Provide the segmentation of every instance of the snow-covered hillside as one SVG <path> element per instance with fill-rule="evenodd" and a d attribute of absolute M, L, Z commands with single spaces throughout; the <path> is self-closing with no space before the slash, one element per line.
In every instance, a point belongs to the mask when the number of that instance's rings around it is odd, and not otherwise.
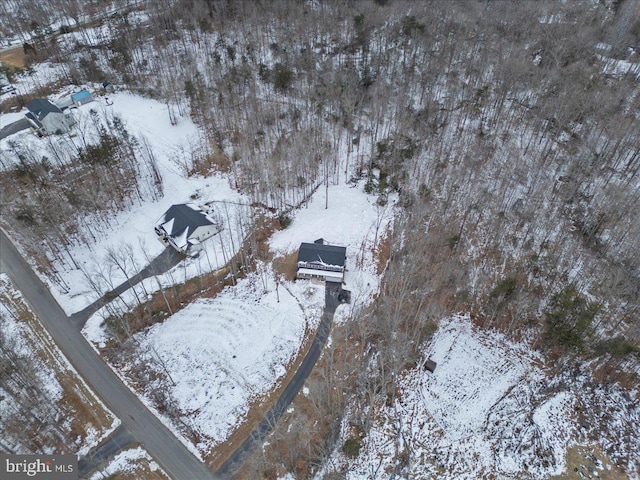
<path fill-rule="evenodd" d="M 523 344 L 515 343 L 497 332 L 480 330 L 472 324 L 468 316 L 455 316 L 441 321 L 438 330 L 424 348 L 422 360 L 417 367 L 407 372 L 400 381 L 398 396 L 390 405 L 378 405 L 372 415 L 376 419 L 368 435 L 362 438 L 347 422 L 343 426 L 343 442 L 350 438 L 358 438 L 361 445 L 359 456 L 354 460 L 344 455 L 341 442 L 324 472 L 345 471 L 348 479 L 363 480 L 402 478 L 476 479 L 489 477 L 505 479 L 527 478 L 538 479 L 560 474 L 566 469 L 565 458 L 568 447 L 580 441 L 588 441 L 576 411 L 589 405 L 603 403 L 616 418 L 611 420 L 612 425 L 620 421 L 632 422 L 640 413 L 637 408 L 618 410 L 616 397 L 622 391 L 611 390 L 607 399 L 600 391 L 588 396 L 584 394 L 584 384 L 590 381 L 585 378 L 550 378 L 541 356 Z M 618 445 L 624 455 L 632 455 L 640 446 L 640 440 L 636 434 L 630 442 Z M 438 364 L 432 374 L 424 368 L 427 358 Z"/>
<path fill-rule="evenodd" d="M 71 449 L 81 455 L 85 454 L 117 428 L 120 422 L 93 393 L 62 354 L 6 274 L 0 272 L 0 350 L 2 354 L 2 363 L 7 366 L 0 382 L 0 425 L 3 447 L 17 453 L 29 453 L 37 444 L 43 453 L 53 453 Z"/>
<path fill-rule="evenodd" d="M 299 284 L 280 284 L 276 290 L 273 273 L 269 269 L 261 275 L 253 274 L 221 292 L 214 298 L 197 300 L 163 322 L 136 336 L 136 351 L 132 357 L 136 361 L 119 366 L 122 375 L 139 388 L 148 404 L 163 411 L 170 411 L 173 418 L 164 421 L 180 435 L 185 433 L 185 427 L 199 439 L 196 447 L 199 454 L 206 457 L 214 447 L 223 443 L 244 420 L 254 402 L 258 401 L 279 383 L 305 341 L 315 332 L 324 303 L 324 288 L 303 283 Z M 138 383 L 140 378 L 148 379 L 143 385 Z M 140 366 L 144 366 L 144 373 L 140 374 Z"/>
<path fill-rule="evenodd" d="M 603 462 L 635 479 L 640 476 L 640 321 L 640 108 L 639 73 L 640 17 L 632 0 L 519 2 L 312 1 L 298 2 L 181 2 L 110 0 L 124 7 L 48 37 L 47 45 L 23 46 L 28 69 L 5 73 L 17 92 L 0 96 L 0 108 L 16 120 L 23 105 L 37 95 L 53 100 L 83 85 L 94 91 L 97 101 L 74 110 L 78 121 L 71 133 L 40 138 L 25 130 L 0 141 L 0 182 L 4 195 L 0 222 L 46 280 L 67 313 L 78 312 L 133 275 L 163 250 L 152 227 L 171 204 L 190 202 L 209 206 L 225 228 L 168 273 L 149 278 L 114 299 L 90 318 L 83 332 L 128 384 L 171 423 L 193 451 L 215 464 L 215 445 L 233 444 L 258 416 L 256 403 L 270 401 L 313 334 L 322 306 L 321 289 L 293 279 L 297 246 L 318 239 L 347 248 L 345 288 L 351 292 L 351 304 L 339 306 L 323 354 L 274 435 L 245 464 L 248 478 L 404 478 L 547 478 L 571 467 L 573 451 L 592 447 L 602 452 Z M 0 21 L 6 38 L 38 41 L 48 22 L 62 27 L 74 2 L 58 0 L 38 13 L 27 0 L 15 0 L 1 12 L 16 14 L 16 22 Z M 49 10 L 61 10 L 32 24 L 24 17 Z M 429 357 L 439 364 L 433 374 L 424 370 Z M 108 8 L 100 2 L 85 2 L 90 9 Z"/>
<path fill-rule="evenodd" d="M 343 307 L 336 312 L 336 321 L 341 322 L 355 309 L 359 309 L 369 304 L 380 285 L 380 277 L 377 273 L 377 253 L 384 236 L 392 226 L 393 217 L 396 212 L 397 195 L 392 196 L 384 207 L 376 203 L 376 197 L 362 192 L 362 183 L 332 185 L 328 189 L 320 188 L 303 207 L 294 213 L 293 222 L 285 229 L 274 234 L 270 241 L 271 250 L 279 254 L 288 254 L 296 252 L 302 242 L 312 242 L 322 237 L 328 243 L 347 247 L 347 270 L 345 274 L 345 288 L 352 292 L 352 301 L 349 308 Z"/>

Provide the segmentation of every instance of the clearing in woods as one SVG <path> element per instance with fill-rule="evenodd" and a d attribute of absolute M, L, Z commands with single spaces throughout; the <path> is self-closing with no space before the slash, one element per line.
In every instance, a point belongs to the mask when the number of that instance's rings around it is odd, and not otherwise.
<path fill-rule="evenodd" d="M 620 468 L 603 453 L 599 447 L 593 446 L 576 445 L 568 449 L 566 457 L 566 469 L 565 473 L 550 478 L 553 480 L 578 480 L 587 479 L 614 480 L 625 480 L 628 478 Z"/>
<path fill-rule="evenodd" d="M 21 69 L 25 67 L 26 61 L 26 57 L 22 45 L 11 49 L 0 52 L 0 62 L 9 66 Z"/>

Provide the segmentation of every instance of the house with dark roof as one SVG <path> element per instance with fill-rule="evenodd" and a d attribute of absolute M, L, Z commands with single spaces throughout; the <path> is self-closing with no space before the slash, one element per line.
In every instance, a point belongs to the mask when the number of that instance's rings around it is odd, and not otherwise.
<path fill-rule="evenodd" d="M 171 206 L 159 220 L 154 229 L 159 238 L 165 245 L 170 246 L 183 253 L 200 244 L 220 231 L 220 229 L 212 217 L 195 204 L 189 203 L 185 204 L 179 204 Z"/>
<path fill-rule="evenodd" d="M 299 249 L 297 261 L 297 269 L 296 278 L 303 279 L 316 279 L 342 283 L 344 279 L 344 273 L 346 265 L 346 247 L 331 245 L 327 244 L 322 238 L 312 243 L 302 243 Z"/>
<path fill-rule="evenodd" d="M 61 109 L 47 100 L 43 99 L 34 99 L 26 105 L 29 112 L 25 115 L 31 124 L 39 133 L 47 135 L 58 133 L 64 133 L 68 132 L 75 121 L 72 115 L 63 113 Z"/>

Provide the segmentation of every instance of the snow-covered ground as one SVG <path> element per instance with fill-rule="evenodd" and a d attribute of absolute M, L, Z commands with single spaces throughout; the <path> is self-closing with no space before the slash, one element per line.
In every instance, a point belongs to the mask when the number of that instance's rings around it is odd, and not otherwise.
<path fill-rule="evenodd" d="M 268 393 L 286 375 L 288 364 L 296 355 L 307 337 L 315 332 L 324 303 L 324 288 L 305 282 L 279 284 L 278 292 L 270 266 L 261 266 L 262 271 L 221 292 L 213 299 L 200 299 L 165 321 L 138 335 L 140 358 L 147 360 L 167 382 L 149 383 L 143 395 L 150 406 L 153 388 L 165 389 L 184 422 L 199 434 L 198 453 L 206 455 L 214 445 L 224 441 L 249 410 L 251 403 Z M 27 131 L 8 137 L 11 141 L 45 153 L 52 142 L 71 151 L 93 140 L 94 117 L 104 124 L 118 116 L 129 133 L 152 148 L 162 178 L 164 195 L 158 200 L 136 201 L 125 210 L 114 214 L 104 235 L 85 245 L 71 244 L 70 253 L 80 268 L 57 262 L 55 268 L 61 279 L 56 285 L 46 279 L 55 297 L 68 314 L 78 311 L 127 278 L 108 257 L 119 257 L 130 276 L 141 269 L 165 248 L 156 239 L 153 228 L 159 218 L 172 204 L 191 202 L 211 205 L 225 222 L 225 231 L 205 242 L 203 252 L 196 258 L 189 258 L 166 275 L 147 280 L 135 289 L 139 298 L 167 285 L 219 268 L 234 254 L 244 233 L 242 220 L 251 214 L 244 197 L 230 187 L 228 179 L 222 176 L 188 177 L 187 172 L 192 154 L 200 148 L 201 136 L 186 112 L 173 124 L 166 104 L 126 92 L 110 94 L 108 104 L 102 97 L 73 111 L 77 123 L 71 135 L 39 138 Z M 294 252 L 301 242 L 310 242 L 322 237 L 331 243 L 347 247 L 348 271 L 345 278 L 352 295 L 352 306 L 361 306 L 369 302 L 379 286 L 374 254 L 378 244 L 388 228 L 394 212 L 395 197 L 384 207 L 376 205 L 376 197 L 364 194 L 362 185 L 342 185 L 319 189 L 304 208 L 294 214 L 294 221 L 286 230 L 276 233 L 270 241 L 271 249 L 281 254 Z M 107 338 L 101 323 L 107 314 L 103 308 L 87 322 L 83 334 L 99 348 Z M 130 291 L 122 295 L 123 310 L 134 303 L 134 293 Z M 343 306 L 335 316 L 338 320 L 348 314 Z M 0 147 L 10 152 L 7 138 Z M 119 371 L 126 379 L 129 365 Z M 329 209 L 325 209 L 327 192 Z"/>
<path fill-rule="evenodd" d="M 38 89 L 44 88 L 59 79 L 64 77 L 68 70 L 62 65 L 50 62 L 43 62 L 36 65 L 31 69 L 17 74 L 12 84 L 16 90 L 15 94 L 20 95 L 27 95 Z M 7 93 L 0 96 L 0 101 L 6 100 L 14 96 L 14 93 Z"/>
<path fill-rule="evenodd" d="M 100 480 L 110 477 L 119 473 L 124 474 L 136 475 L 138 477 L 146 473 L 147 469 L 154 474 L 154 478 L 169 478 L 159 466 L 142 447 L 138 447 L 121 451 L 109 462 L 107 466 L 96 472 L 89 478 L 92 480 Z"/>
<path fill-rule="evenodd" d="M 166 248 L 154 234 L 154 227 L 170 205 L 191 202 L 190 196 L 195 193 L 199 197 L 196 203 L 217 202 L 212 206 L 224 220 L 224 231 L 202 243 L 203 250 L 197 257 L 189 258 L 166 275 L 159 276 L 160 283 L 165 286 L 174 283 L 173 277 L 182 281 L 204 273 L 214 271 L 223 266 L 236 252 L 232 249 L 232 245 L 239 247 L 242 237 L 237 225 L 248 216 L 249 209 L 241 204 L 242 197 L 228 186 L 228 182 L 220 176 L 205 178 L 184 178 L 177 174 L 173 176 L 165 170 L 163 176 L 167 182 L 165 196 L 159 200 L 135 205 L 115 216 L 111 223 L 110 233 L 89 245 L 76 245 L 70 250 L 80 268 L 76 269 L 65 265 L 59 265 L 58 270 L 68 288 L 63 290 L 59 285 L 51 284 L 53 294 L 68 314 L 78 311 L 99 298 L 96 288 L 103 294 L 127 279 L 123 273 L 109 263 L 110 252 L 130 257 L 127 266 L 129 276 L 138 272 Z M 148 279 L 144 285 L 144 290 L 150 294 L 158 289 L 156 279 Z"/>
<path fill-rule="evenodd" d="M 65 414 L 66 420 L 62 420 L 61 429 L 71 429 L 71 423 L 79 421 L 78 416 L 87 414 L 77 412 L 74 402 L 84 401 L 92 412 L 91 418 L 82 418 L 84 430 L 75 440 L 75 445 L 68 445 L 79 455 L 84 455 L 116 429 L 120 422 L 93 393 L 58 349 L 53 340 L 40 323 L 6 274 L 0 272 L 0 329 L 5 342 L 9 343 L 17 354 L 34 363 L 35 370 L 40 378 L 40 386 L 45 389 L 49 398 L 58 405 L 58 412 Z M 14 408 L 12 395 L 4 393 L 0 387 L 0 412 L 11 412 Z M 3 444 L 11 446 L 18 454 L 24 450 L 22 446 L 12 444 L 11 434 L 3 430 L 3 415 L 0 415 L 0 428 L 3 432 Z M 99 421 L 107 421 L 107 426 L 98 425 Z M 53 451 L 49 445 L 44 445 L 43 449 Z"/>
<path fill-rule="evenodd" d="M 279 285 L 277 292 L 273 273 L 268 269 L 260 274 L 252 274 L 232 287 L 228 287 L 214 298 L 197 300 L 169 318 L 137 336 L 139 361 L 152 366 L 161 375 L 162 380 L 153 381 L 145 386 L 146 403 L 151 404 L 154 390 L 163 389 L 175 404 L 183 422 L 199 434 L 201 440 L 197 447 L 199 453 L 205 455 L 215 446 L 225 441 L 236 426 L 243 421 L 252 403 L 266 394 L 281 380 L 306 338 L 315 332 L 324 302 L 324 288 L 305 283 Z M 130 366 L 123 369 L 125 377 Z"/>
<path fill-rule="evenodd" d="M 205 455 L 216 445 L 224 441 L 247 414 L 252 402 L 267 394 L 286 374 L 288 364 L 297 354 L 305 339 L 315 333 L 324 303 L 324 287 L 305 281 L 279 283 L 277 291 L 271 266 L 259 264 L 259 271 L 220 292 L 215 298 L 197 300 L 163 322 L 137 335 L 140 358 L 160 373 L 163 380 L 148 385 L 143 394 L 148 404 L 152 405 L 153 390 L 160 388 L 167 392 L 185 423 L 197 432 L 201 440 L 197 447 L 198 454 Z M 289 253 L 296 250 L 301 242 L 314 240 L 321 237 L 332 243 L 347 246 L 349 271 L 346 277 L 347 287 L 353 291 L 355 300 L 361 303 L 369 300 L 378 287 L 373 250 L 376 233 L 379 240 L 392 218 L 393 207 L 380 207 L 375 204 L 375 197 L 367 196 L 360 188 L 342 185 L 329 187 L 329 208 L 325 210 L 325 190 L 319 189 L 306 207 L 295 213 L 294 222 L 286 229 L 274 234 L 270 241 L 271 248 L 278 253 Z M 84 334 L 98 346 L 106 340 L 100 324 L 100 315 L 95 315 L 87 324 Z M 125 378 L 131 366 L 121 369 Z"/>
<path fill-rule="evenodd" d="M 289 254 L 297 250 L 302 242 L 312 242 L 321 237 L 330 244 L 347 247 L 347 270 L 345 274 L 345 289 L 352 291 L 352 302 L 349 308 L 341 307 L 336 311 L 336 322 L 344 321 L 352 308 L 359 308 L 369 303 L 379 288 L 380 277 L 376 273 L 375 251 L 391 223 L 395 212 L 396 195 L 390 196 L 388 204 L 384 206 L 376 205 L 376 197 L 363 192 L 363 183 L 355 185 L 342 184 L 330 186 L 327 191 L 321 186 L 307 204 L 294 214 L 293 221 L 287 228 L 274 234 L 270 241 L 271 249 L 278 254 Z"/>
<path fill-rule="evenodd" d="M 390 407 L 384 406 L 373 416 L 379 419 L 362 442 L 361 454 L 357 459 L 347 460 L 339 448 L 334 455 L 334 464 L 348 470 L 347 478 L 354 480 L 394 478 L 389 472 L 403 473 L 401 478 L 475 479 L 480 478 L 521 478 L 522 472 L 528 472 L 527 478 L 545 478 L 564 471 L 565 453 L 576 426 L 572 419 L 575 396 L 567 390 L 545 391 L 545 376 L 540 364 L 541 359 L 525 346 L 509 341 L 502 334 L 476 329 L 467 316 L 455 316 L 441 322 L 438 330 L 424 351 L 424 359 L 430 358 L 438 364 L 434 373 L 427 372 L 421 364 L 402 379 L 400 396 Z M 345 424 L 345 439 L 351 435 Z"/>
<path fill-rule="evenodd" d="M 0 129 L 6 126 L 24 118 L 26 111 L 19 111 L 21 112 L 0 113 Z"/>
<path fill-rule="evenodd" d="M 576 400 L 569 390 L 547 391 L 540 358 L 526 348 L 491 332 L 477 331 L 466 317 L 445 320 L 424 353 L 439 363 L 434 375 L 415 368 L 402 380 L 402 396 L 391 408 L 382 408 L 379 423 L 365 440 L 362 453 L 350 470 L 348 478 L 383 478 L 408 455 L 407 478 L 469 478 L 514 476 L 527 469 L 533 478 L 545 477 L 562 469 L 563 454 L 573 427 L 570 412 Z M 139 334 L 141 354 L 150 362 L 160 361 L 173 383 L 166 387 L 189 423 L 206 439 L 197 447 L 203 452 L 226 437 L 231 427 L 244 415 L 251 399 L 265 393 L 282 377 L 284 366 L 299 349 L 306 327 L 314 329 L 322 302 L 322 290 L 303 281 L 287 285 L 293 296 L 280 286 L 280 303 L 274 301 L 273 273 L 265 266 L 264 276 L 256 275 L 220 293 L 215 299 L 196 301 L 161 324 Z M 120 252 L 128 258 L 128 273 L 134 274 L 163 249 L 153 233 L 155 221 L 171 204 L 191 201 L 195 194 L 197 203 L 215 200 L 230 208 L 228 235 L 213 238 L 199 257 L 185 262 L 168 275 L 144 282 L 138 294 L 218 268 L 233 253 L 228 246 L 241 240 L 236 221 L 246 210 L 235 205 L 244 201 L 224 177 L 188 178 L 185 174 L 187 158 L 199 143 L 198 130 L 185 114 L 172 126 L 166 104 L 125 93 L 110 95 L 111 107 L 100 101 L 77 110 L 81 129 L 92 107 L 103 117 L 118 114 L 133 134 L 148 141 L 156 154 L 164 184 L 164 198 L 138 203 L 115 215 L 106 234 L 89 245 L 70 247 L 81 268 L 55 265 L 67 289 L 50 283 L 52 292 L 68 313 L 78 311 L 126 277 L 107 260 L 108 252 Z M 352 307 L 341 306 L 335 318 L 344 322 L 348 309 L 368 304 L 379 287 L 374 254 L 376 245 L 392 220 L 394 199 L 382 208 L 358 186 L 336 185 L 329 188 L 327 210 L 324 186 L 319 189 L 306 207 L 295 213 L 292 225 L 274 235 L 269 244 L 279 254 L 293 253 L 301 242 L 310 242 L 321 237 L 334 244 L 347 246 L 348 269 L 345 288 L 352 290 Z M 45 84 L 62 73 L 53 65 L 41 64 L 33 77 L 16 81 L 19 92 L 24 93 Z M 38 139 L 27 131 L 11 137 L 13 141 L 35 143 L 46 153 L 49 141 L 69 143 L 72 148 L 79 137 Z M 84 333 L 98 345 L 104 341 L 101 312 L 90 320 Z M 614 74 L 638 71 L 635 64 L 619 61 L 606 65 L 605 71 Z M 90 45 L 109 38 L 111 32 L 92 29 L 87 34 Z M 133 302 L 131 291 L 123 296 L 126 302 Z M 348 462 L 337 452 L 336 458 L 344 465 Z M 18 112 L 0 120 L 18 118 Z M 284 315 L 295 320 L 286 324 Z"/>
<path fill-rule="evenodd" d="M 50 149 L 49 141 L 76 152 L 84 140 L 82 132 L 89 132 L 92 121 L 90 111 L 96 111 L 102 121 L 119 117 L 128 131 L 140 142 L 146 142 L 153 151 L 163 183 L 164 196 L 160 199 L 136 202 L 123 211 L 114 214 L 104 234 L 88 244 L 72 244 L 69 252 L 79 266 L 56 262 L 55 269 L 62 280 L 55 284 L 49 278 L 41 276 L 49 285 L 54 296 L 68 314 L 79 311 L 99 297 L 97 290 L 102 294 L 126 280 L 124 273 L 113 267 L 107 259 L 111 251 L 128 257 L 128 275 L 134 274 L 165 248 L 156 238 L 153 228 L 160 217 L 172 204 L 192 202 L 199 204 L 210 202 L 225 225 L 224 232 L 203 243 L 204 250 L 197 259 L 191 259 L 170 274 L 183 280 L 219 268 L 233 255 L 232 245 L 239 246 L 242 233 L 239 225 L 250 212 L 242 195 L 231 188 L 227 179 L 219 175 L 207 177 L 187 176 L 186 166 L 191 160 L 191 155 L 199 149 L 200 139 L 198 129 L 185 111 L 183 116 L 177 116 L 178 123 L 173 125 L 166 105 L 158 101 L 124 92 L 109 95 L 109 106 L 102 97 L 73 111 L 77 122 L 72 136 L 52 136 L 40 138 L 28 131 L 20 132 L 0 142 L 5 161 L 9 162 L 12 157 L 9 141 L 24 145 L 44 154 Z M 149 280 L 144 286 L 148 293 L 157 290 L 157 282 Z M 161 277 L 160 282 L 166 284 L 173 280 Z"/>

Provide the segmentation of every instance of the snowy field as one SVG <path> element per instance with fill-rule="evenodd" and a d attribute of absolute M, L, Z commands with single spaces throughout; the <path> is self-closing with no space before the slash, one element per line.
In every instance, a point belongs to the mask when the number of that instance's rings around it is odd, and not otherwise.
<path fill-rule="evenodd" d="M 231 243 L 238 245 L 242 234 L 238 226 L 248 214 L 248 207 L 243 206 L 245 199 L 229 186 L 229 181 L 221 176 L 189 177 L 186 173 L 186 163 L 199 148 L 200 140 L 198 129 L 185 111 L 185 116 L 177 116 L 178 124 L 172 125 L 167 106 L 161 102 L 125 92 L 109 95 L 110 106 L 101 98 L 74 110 L 76 136 L 54 136 L 39 138 L 28 131 L 20 132 L 0 142 L 0 147 L 7 162 L 11 157 L 8 141 L 29 145 L 36 151 L 47 152 L 49 141 L 75 151 L 82 141 L 78 131 L 86 130 L 91 121 L 89 112 L 94 109 L 101 119 L 119 117 L 127 129 L 137 140 L 146 142 L 154 152 L 163 182 L 164 196 L 156 201 L 136 201 L 124 211 L 115 213 L 103 235 L 86 245 L 74 244 L 69 249 L 79 268 L 57 262 L 54 267 L 61 279 L 56 283 L 42 276 L 56 299 L 68 315 L 80 310 L 126 279 L 125 275 L 106 260 L 110 252 L 127 258 L 127 274 L 132 275 L 148 264 L 149 260 L 160 254 L 164 247 L 156 238 L 153 228 L 160 217 L 172 204 L 192 202 L 199 204 L 211 202 L 219 217 L 225 219 L 225 231 L 202 244 L 205 250 L 198 259 L 191 259 L 177 268 L 170 276 L 158 279 L 165 285 L 172 282 L 171 278 L 189 278 L 220 268 L 233 253 Z M 149 280 L 144 287 L 148 293 L 158 289 L 156 280 Z"/>
<path fill-rule="evenodd" d="M 315 333 L 324 304 L 324 288 L 307 281 L 287 282 L 276 287 L 271 266 L 259 264 L 259 272 L 220 292 L 215 298 L 197 300 L 163 322 L 138 335 L 139 357 L 157 371 L 164 380 L 149 384 L 143 394 L 147 405 L 153 405 L 154 390 L 163 389 L 174 403 L 182 420 L 199 434 L 200 442 L 196 447 L 199 454 L 205 456 L 212 448 L 226 440 L 236 426 L 243 421 L 252 403 L 270 392 L 286 373 L 288 364 L 297 354 L 305 339 Z M 347 246 L 348 269 L 345 286 L 353 291 L 353 298 L 358 305 L 368 302 L 378 287 L 378 278 L 375 272 L 374 245 L 381 237 L 392 219 L 393 207 L 380 207 L 375 204 L 376 197 L 366 195 L 359 187 L 342 185 L 329 187 L 329 209 L 325 209 L 325 189 L 319 189 L 306 207 L 295 213 L 294 221 L 287 229 L 275 233 L 270 240 L 271 249 L 281 254 L 296 251 L 300 243 L 322 237 L 334 244 Z M 103 346 L 105 337 L 100 325 L 101 317 L 99 312 L 87 324 L 84 334 L 98 346 Z M 175 431 L 179 431 L 167 418 L 163 420 Z M 125 367 L 120 372 L 126 377 L 129 369 Z"/>
<path fill-rule="evenodd" d="M 475 479 L 480 478 L 547 478 L 564 470 L 565 454 L 575 427 L 572 416 L 575 399 L 570 391 L 554 389 L 547 391 L 544 384 L 545 375 L 539 365 L 540 359 L 524 346 L 511 342 L 500 334 L 475 328 L 467 317 L 457 316 L 443 321 L 424 353 L 424 359 L 431 358 L 438 364 L 433 374 L 425 370 L 422 365 L 410 371 L 402 381 L 400 398 L 390 407 L 382 407 L 375 425 L 364 440 L 360 456 L 354 460 L 347 460 L 339 450 L 334 455 L 334 464 L 348 470 L 347 479 L 354 480 L 395 478 L 390 471 L 402 472 L 401 478 Z"/>
<path fill-rule="evenodd" d="M 184 421 L 199 434 L 200 442 L 196 447 L 199 455 L 205 455 L 226 439 L 237 425 L 243 421 L 252 403 L 271 391 L 287 372 L 288 363 L 296 356 L 306 336 L 313 334 L 319 321 L 324 302 L 324 288 L 305 281 L 280 285 L 276 294 L 273 271 L 267 266 L 261 266 L 261 273 L 240 281 L 236 287 L 229 287 L 212 299 L 200 299 L 161 323 L 138 335 L 139 355 L 151 365 L 155 363 L 162 377 L 168 377 L 168 383 L 151 383 L 143 394 L 147 404 L 152 405 L 153 390 L 159 388 L 166 390 Z M 287 229 L 275 233 L 270 241 L 271 249 L 282 254 L 296 251 L 302 241 L 312 241 L 321 237 L 332 243 L 347 246 L 349 272 L 346 276 L 347 288 L 352 289 L 356 303 L 364 304 L 378 288 L 378 278 L 375 273 L 374 248 L 377 232 L 378 241 L 392 219 L 393 207 L 380 207 L 375 204 L 375 197 L 366 195 L 360 188 L 343 185 L 329 187 L 329 209 L 325 209 L 325 190 L 319 189 L 306 207 L 295 213 L 294 221 Z M 88 321 L 85 336 L 100 346 L 105 336 L 99 327 L 100 314 Z M 121 372 L 127 376 L 127 368 Z"/>
<path fill-rule="evenodd" d="M 57 414 L 66 418 L 59 426 L 65 431 L 72 429 L 79 433 L 72 448 L 76 447 L 75 454 L 83 455 L 109 435 L 120 423 L 92 392 L 58 349 L 54 342 L 27 305 L 22 296 L 16 289 L 7 275 L 0 273 L 0 331 L 5 342 L 13 346 L 14 351 L 20 356 L 27 359 L 33 364 L 40 379 L 39 386 L 45 390 L 49 398 L 55 403 Z M 3 426 L 3 417 L 15 408 L 12 395 L 7 395 L 0 389 L 0 427 L 3 433 L 2 443 L 18 453 L 25 451 L 20 445 L 13 445 L 11 435 Z M 92 414 L 87 416 L 87 411 L 77 411 L 75 402 L 85 402 Z M 46 444 L 42 449 L 52 454 L 55 450 Z M 81 433 L 78 429 L 77 422 L 83 422 Z M 106 422 L 101 426 L 99 422 Z"/>
<path fill-rule="evenodd" d="M 345 289 L 352 291 L 352 303 L 348 306 L 338 308 L 335 318 L 336 322 L 344 321 L 351 310 L 368 304 L 378 290 L 380 278 L 376 273 L 375 251 L 391 223 L 396 210 L 394 206 L 397 199 L 395 195 L 390 196 L 388 204 L 383 207 L 376 204 L 377 197 L 363 192 L 363 182 L 357 185 L 331 185 L 328 190 L 328 208 L 325 208 L 327 193 L 323 187 L 319 188 L 307 205 L 296 211 L 290 226 L 283 230 L 275 233 L 270 240 L 271 249 L 278 254 L 288 254 L 296 251 L 302 242 L 313 242 L 321 237 L 330 244 L 347 247 L 347 270 L 345 274 Z"/>
<path fill-rule="evenodd" d="M 479 335 L 474 336 L 469 323 L 458 321 L 440 327 L 440 332 L 425 354 L 438 364 L 436 371 L 422 379 L 421 392 L 423 403 L 429 414 L 438 424 L 446 438 L 452 442 L 480 434 L 489 411 L 506 393 L 525 377 L 527 368 L 522 359 L 524 352 L 502 345 L 496 341 L 486 344 L 486 339 Z"/>
<path fill-rule="evenodd" d="M 228 287 L 214 298 L 197 300 L 163 322 L 138 335 L 140 361 L 155 366 L 163 380 L 149 383 L 143 393 L 150 405 L 154 390 L 161 389 L 174 401 L 182 420 L 198 433 L 201 441 L 197 446 L 198 453 L 205 455 L 216 445 L 224 442 L 235 427 L 244 420 L 252 402 L 269 393 L 286 373 L 289 362 L 295 357 L 306 337 L 315 332 L 324 302 L 324 288 L 306 283 L 280 285 L 277 292 L 272 272 L 266 270 L 263 277 L 254 273 L 233 287 Z M 123 368 L 123 375 L 127 375 L 128 368 Z M 297 298 L 304 299 L 304 306 Z"/>

